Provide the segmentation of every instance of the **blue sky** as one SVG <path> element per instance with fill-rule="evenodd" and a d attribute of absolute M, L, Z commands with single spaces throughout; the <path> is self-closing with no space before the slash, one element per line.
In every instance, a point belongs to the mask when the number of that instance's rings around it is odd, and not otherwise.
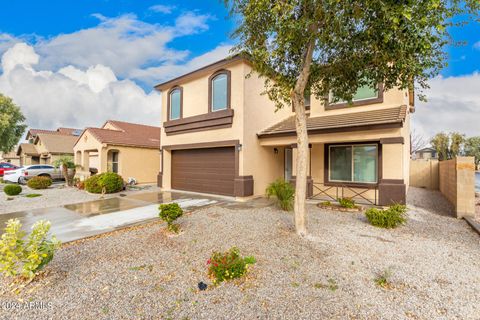
<path fill-rule="evenodd" d="M 30 126 L 41 127 L 98 125 L 110 118 L 156 124 L 160 122 L 159 115 L 160 95 L 151 89 L 154 84 L 220 59 L 227 55 L 233 42 L 228 36 L 234 27 L 221 0 L 199 1 L 188 0 L 173 2 L 146 0 L 90 0 L 72 1 L 60 0 L 40 1 L 25 0 L 5 2 L 0 13 L 0 56 L 3 56 L 0 80 L 0 92 L 11 96 L 23 108 Z M 429 103 L 419 103 L 414 120 L 414 127 L 427 137 L 438 131 L 464 130 L 468 135 L 479 134 L 477 127 L 480 101 L 476 94 L 480 85 L 480 78 L 476 72 L 480 69 L 480 23 L 474 23 L 465 27 L 452 29 L 455 41 L 467 41 L 465 46 L 448 46 L 449 66 L 442 71 L 441 76 L 432 80 L 432 89 L 427 93 Z M 452 109 L 453 105 L 461 116 L 471 119 L 472 123 L 467 123 L 458 128 L 458 121 L 452 121 Z M 132 103 L 141 111 L 132 116 L 131 108 Z M 83 117 L 72 117 L 72 110 L 83 113 Z M 438 116 L 432 121 L 431 112 L 434 108 Z M 50 107 L 45 111 L 45 104 Z"/>

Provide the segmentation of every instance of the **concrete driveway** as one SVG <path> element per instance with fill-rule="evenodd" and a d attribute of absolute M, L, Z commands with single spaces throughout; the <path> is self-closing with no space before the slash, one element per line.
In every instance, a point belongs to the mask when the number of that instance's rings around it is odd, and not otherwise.
<path fill-rule="evenodd" d="M 150 192 L 106 199 L 97 200 L 81 203 L 51 208 L 29 210 L 4 214 L 0 215 L 0 229 L 3 230 L 6 221 L 15 218 L 19 218 L 24 228 L 27 232 L 37 220 L 49 220 L 52 224 L 51 233 L 64 243 L 112 231 L 158 218 L 158 205 L 162 203 L 176 202 L 186 211 L 214 204 L 229 202 L 225 199 L 173 192 Z"/>

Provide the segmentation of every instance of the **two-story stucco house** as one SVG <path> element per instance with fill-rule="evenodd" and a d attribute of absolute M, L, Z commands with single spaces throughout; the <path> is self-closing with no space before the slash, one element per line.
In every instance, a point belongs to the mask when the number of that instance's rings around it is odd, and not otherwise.
<path fill-rule="evenodd" d="M 296 138 L 293 108 L 284 108 L 276 112 L 274 104 L 264 92 L 264 80 L 254 73 L 247 78 L 252 69 L 247 59 L 236 56 L 212 64 L 155 86 L 162 94 L 162 116 L 164 129 L 161 133 L 162 164 L 158 179 L 159 186 L 166 190 L 181 190 L 231 196 L 242 198 L 257 195 L 263 195 L 268 184 L 278 178 L 294 181 L 295 177 Z M 310 155 L 308 192 L 310 197 L 332 199 L 349 197 L 378 204 L 386 204 L 405 201 L 409 173 L 409 127 L 412 96 L 407 91 L 393 90 L 384 92 L 380 84 L 377 88 L 360 88 L 351 104 L 321 100 L 307 96 Z"/>

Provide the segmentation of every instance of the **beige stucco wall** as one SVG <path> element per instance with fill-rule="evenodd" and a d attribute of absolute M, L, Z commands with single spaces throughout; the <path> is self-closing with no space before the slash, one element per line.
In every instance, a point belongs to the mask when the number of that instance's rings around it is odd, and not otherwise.
<path fill-rule="evenodd" d="M 75 161 L 76 165 L 82 166 L 77 171 L 77 177 L 84 179 L 90 175 L 88 168 L 97 168 L 100 173 L 109 171 L 108 159 L 109 151 L 114 150 L 119 151 L 118 168 L 118 172 L 126 181 L 131 177 L 136 179 L 138 183 L 155 183 L 157 175 L 160 169 L 160 160 L 159 162 L 160 153 L 158 149 L 108 145 L 100 143 L 91 133 L 87 131 L 81 137 L 74 147 Z M 90 156 L 90 153 L 98 155 L 96 157 Z M 90 163 L 93 158 L 94 162 Z"/>

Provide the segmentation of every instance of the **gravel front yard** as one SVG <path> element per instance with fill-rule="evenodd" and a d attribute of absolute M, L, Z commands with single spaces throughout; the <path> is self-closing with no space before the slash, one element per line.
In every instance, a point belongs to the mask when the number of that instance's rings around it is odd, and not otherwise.
<path fill-rule="evenodd" d="M 164 226 L 159 222 L 64 246 L 47 269 L 47 276 L 34 281 L 19 295 L 11 294 L 0 279 L 1 319 L 36 319 L 50 317 L 54 319 L 117 319 L 121 318 L 152 319 L 437 319 L 479 319 L 480 312 L 480 271 L 480 237 L 463 221 L 441 214 L 433 213 L 419 204 L 439 195 L 412 188 L 409 198 L 411 202 L 408 224 L 394 230 L 383 230 L 368 225 L 362 214 L 324 211 L 310 204 L 309 231 L 318 241 L 310 241 L 299 238 L 293 231 L 292 215 L 269 207 L 264 208 L 215 206 L 195 212 L 180 219 L 184 231 L 180 236 L 170 237 L 163 232 Z M 235 283 L 226 283 L 201 292 L 197 288 L 198 281 L 210 282 L 206 276 L 206 261 L 213 250 L 226 250 L 236 245 L 244 255 L 255 255 L 257 262 L 246 280 Z M 51 303 L 51 310 L 6 310 L 5 304 L 19 299 L 36 303 Z M 373 279 L 386 270 L 391 270 L 390 286 L 381 289 Z M 440 198 L 430 202 L 437 205 Z"/>
<path fill-rule="evenodd" d="M 20 195 L 13 197 L 8 197 L 3 191 L 4 184 L 0 184 L 0 214 L 40 208 L 45 208 L 54 207 L 100 199 L 100 195 L 90 194 L 76 188 L 66 188 L 62 182 L 58 183 L 54 183 L 50 188 L 43 190 L 37 190 L 31 189 L 27 186 L 22 186 L 23 190 Z M 159 189 L 155 186 L 145 186 L 147 191 L 155 191 Z M 41 194 L 41 197 L 29 198 L 24 196 L 28 194 Z M 108 194 L 104 196 L 104 198 L 117 197 L 118 193 L 116 194 Z M 142 191 L 135 190 L 133 191 L 124 191 L 123 194 L 130 194 Z M 13 200 L 6 200 L 9 198 L 13 198 Z"/>

